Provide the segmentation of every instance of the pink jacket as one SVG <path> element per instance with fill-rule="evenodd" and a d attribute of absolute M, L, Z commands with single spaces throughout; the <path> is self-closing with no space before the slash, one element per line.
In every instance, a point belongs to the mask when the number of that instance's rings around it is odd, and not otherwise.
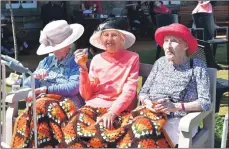
<path fill-rule="evenodd" d="M 86 105 L 94 107 L 101 107 L 108 108 L 108 111 L 111 111 L 119 115 L 122 111 L 127 110 L 134 101 L 136 97 L 138 77 L 139 67 L 139 58 L 138 54 L 130 51 L 125 50 L 121 50 L 113 54 L 106 52 L 96 55 L 92 60 L 90 66 L 89 74 L 86 72 L 80 72 L 80 91 L 81 95 L 86 101 Z"/>

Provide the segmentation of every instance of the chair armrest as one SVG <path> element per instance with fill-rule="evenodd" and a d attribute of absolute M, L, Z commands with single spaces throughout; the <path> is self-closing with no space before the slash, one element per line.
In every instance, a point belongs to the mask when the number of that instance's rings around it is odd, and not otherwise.
<path fill-rule="evenodd" d="M 218 26 L 214 29 L 216 29 L 216 36 L 217 34 L 217 30 L 221 29 L 225 29 L 226 33 L 226 37 L 228 40 L 228 26 Z"/>
<path fill-rule="evenodd" d="M 209 115 L 211 111 L 206 111 L 208 112 L 196 112 L 190 113 L 185 116 L 182 118 L 181 118 L 178 129 L 179 131 L 190 132 L 191 132 L 193 127 L 199 125 L 201 121 L 202 120 L 207 116 Z"/>
<path fill-rule="evenodd" d="M 20 89 L 20 90 L 8 93 L 6 97 L 5 102 L 10 103 L 15 103 L 22 99 L 24 99 L 28 96 L 29 92 L 33 89 L 29 88 L 24 88 Z"/>

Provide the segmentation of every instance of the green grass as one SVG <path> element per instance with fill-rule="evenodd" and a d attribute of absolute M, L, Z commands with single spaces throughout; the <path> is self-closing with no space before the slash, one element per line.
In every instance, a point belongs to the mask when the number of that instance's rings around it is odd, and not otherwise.
<path fill-rule="evenodd" d="M 228 107 L 229 102 L 228 100 L 229 96 L 229 92 L 225 92 L 227 93 L 224 93 L 223 97 L 222 97 L 220 106 L 219 115 L 225 116 L 224 115 L 229 112 Z M 221 71 L 217 71 L 217 78 L 221 78 L 222 79 L 228 80 L 228 70 L 219 70 Z"/>
<path fill-rule="evenodd" d="M 153 64 L 155 62 L 156 50 L 157 49 L 141 49 L 134 51 L 139 54 L 140 58 L 140 62 L 142 63 Z M 227 50 L 226 45 L 220 45 L 217 47 L 216 56 L 216 60 L 219 64 L 226 65 L 227 65 Z M 161 54 L 161 56 L 165 54 L 164 53 L 162 49 L 161 52 L 160 56 Z M 228 77 L 227 78 L 228 80 Z"/>
<path fill-rule="evenodd" d="M 218 45 L 216 52 L 216 61 L 221 64 L 225 65 L 229 65 L 227 63 L 227 51 L 228 53 L 227 48 L 225 44 L 223 45 Z"/>
<path fill-rule="evenodd" d="M 221 146 L 222 135 L 223 127 L 224 119 L 218 114 L 216 114 L 215 121 L 216 119 L 215 132 L 215 148 L 220 148 Z M 226 148 L 229 148 L 229 138 L 228 140 L 229 135 L 227 135 L 227 139 Z"/>
<path fill-rule="evenodd" d="M 138 51 L 134 51 L 139 54 L 141 64 L 142 63 L 153 64 L 155 61 L 155 57 L 156 51 L 154 50 L 136 50 Z M 163 53 L 162 51 L 161 53 Z"/>

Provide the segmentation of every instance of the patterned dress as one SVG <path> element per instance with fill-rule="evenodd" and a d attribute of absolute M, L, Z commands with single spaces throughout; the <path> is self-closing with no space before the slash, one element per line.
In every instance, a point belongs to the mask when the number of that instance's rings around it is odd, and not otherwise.
<path fill-rule="evenodd" d="M 167 134 L 162 127 L 166 124 L 166 114 L 155 114 L 145 108 L 140 106 L 131 112 L 122 112 L 119 117 L 117 117 L 114 123 L 114 130 L 109 130 L 104 128 L 102 123 L 96 123 L 96 119 L 107 112 L 107 108 L 94 108 L 89 106 L 85 106 L 78 110 L 75 107 L 71 100 L 54 94 L 48 94 L 37 100 L 36 105 L 38 124 L 38 148 L 55 148 L 53 147 L 61 148 L 84 148 L 89 147 L 102 148 L 106 147 L 129 148 L 127 147 L 136 148 L 169 148 L 173 146 Z M 34 147 L 34 135 L 32 113 L 32 109 L 30 105 L 17 119 L 15 125 L 11 145 L 12 148 L 28 148 Z"/>
<path fill-rule="evenodd" d="M 195 58 L 193 60 L 193 68 L 190 67 L 190 61 L 184 64 L 178 65 L 174 64 L 174 65 L 168 63 L 167 59 L 164 57 L 162 57 L 156 61 L 150 73 L 139 94 L 139 98 L 148 98 L 152 100 L 155 100 L 159 98 L 171 97 L 174 102 L 182 103 L 195 101 L 199 103 L 203 110 L 203 111 L 207 111 L 211 108 L 210 89 L 210 84 L 207 69 L 205 63 L 199 59 Z M 167 123 L 164 127 L 167 133 L 174 144 L 178 144 L 178 137 L 179 133 L 178 129 L 179 123 L 181 118 L 187 114 L 187 112 L 181 111 L 173 113 L 169 113 Z M 192 131 L 194 136 L 197 131 L 198 126 L 196 126 Z"/>
<path fill-rule="evenodd" d="M 195 58 L 193 60 L 193 68 L 190 68 L 190 61 L 184 64 L 178 65 L 174 64 L 174 65 L 168 63 L 167 59 L 164 57 L 162 57 L 156 61 L 151 71 L 138 96 L 145 96 L 152 100 L 159 98 L 167 97 L 171 97 L 175 102 L 188 102 L 197 101 L 201 106 L 204 111 L 208 111 L 211 105 L 210 94 L 210 85 L 209 78 L 206 66 L 204 62 L 199 59 Z M 173 114 L 176 117 L 184 116 L 187 113 L 181 112 L 177 112 Z"/>

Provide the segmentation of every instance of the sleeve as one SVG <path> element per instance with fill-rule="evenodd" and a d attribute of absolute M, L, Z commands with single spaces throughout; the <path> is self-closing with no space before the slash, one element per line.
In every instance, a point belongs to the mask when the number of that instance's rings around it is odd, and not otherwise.
<path fill-rule="evenodd" d="M 192 14 L 197 13 L 198 12 L 200 7 L 199 2 L 198 4 L 192 12 Z"/>
<path fill-rule="evenodd" d="M 65 83 L 59 84 L 53 84 L 47 87 L 47 91 L 48 93 L 52 93 L 59 94 L 63 96 L 72 97 L 79 93 L 79 67 L 74 61 L 74 59 L 70 67 L 71 69 L 69 76 L 70 76 L 66 81 Z"/>
<path fill-rule="evenodd" d="M 123 87 L 122 92 L 118 98 L 114 101 L 112 105 L 108 110 L 109 111 L 118 115 L 123 111 L 126 110 L 133 100 L 135 99 L 137 90 L 138 77 L 139 69 L 139 57 L 138 55 L 136 59 L 135 59 L 131 69 L 130 72 L 129 76 L 126 81 Z"/>
<path fill-rule="evenodd" d="M 47 60 L 47 57 L 44 58 L 44 59 L 40 61 L 35 71 L 33 72 L 35 72 L 39 69 L 44 68 L 44 66 Z M 23 87 L 31 87 L 31 76 L 30 76 L 26 78 L 23 82 Z M 40 81 L 36 79 L 35 80 L 35 88 L 39 88 L 40 86 Z"/>
<path fill-rule="evenodd" d="M 141 98 L 146 98 L 150 99 L 150 89 L 154 81 L 156 75 L 158 71 L 158 61 L 156 61 L 155 64 L 154 64 L 152 69 L 148 77 L 147 78 L 147 79 L 144 84 L 139 93 L 138 97 Z"/>
<path fill-rule="evenodd" d="M 203 111 L 207 111 L 209 110 L 211 106 L 210 91 L 210 83 L 209 76 L 207 70 L 207 68 L 205 64 L 203 64 L 200 68 L 199 66 L 198 72 L 196 76 L 197 89 L 198 97 L 197 101 L 200 105 L 203 110 Z"/>
<path fill-rule="evenodd" d="M 92 59 L 90 66 L 89 75 L 88 72 L 82 71 L 80 71 L 80 88 L 79 90 L 82 97 L 86 100 L 90 100 L 91 96 L 93 95 L 94 89 L 97 85 L 98 83 L 99 85 L 99 79 L 96 77 L 94 63 L 94 59 Z"/>

